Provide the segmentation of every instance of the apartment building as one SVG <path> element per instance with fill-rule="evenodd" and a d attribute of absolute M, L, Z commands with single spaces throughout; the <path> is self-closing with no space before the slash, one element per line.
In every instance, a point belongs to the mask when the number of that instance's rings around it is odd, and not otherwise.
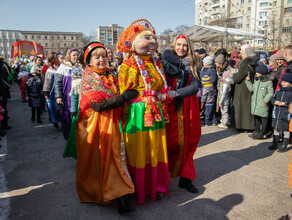
<path fill-rule="evenodd" d="M 111 46 L 115 48 L 117 44 L 119 38 L 121 34 L 124 30 L 124 28 L 119 26 L 116 24 L 112 24 L 108 26 L 100 26 L 96 28 L 96 40 L 102 43 L 106 46 Z"/>
<path fill-rule="evenodd" d="M 257 49 L 262 49 L 265 47 L 272 49 L 276 49 L 292 43 L 291 27 L 292 17 L 292 0 L 204 0 L 196 4 L 196 13 L 195 24 L 200 25 L 211 25 L 226 26 L 226 21 L 228 21 L 228 27 L 231 27 L 254 33 L 265 34 L 265 39 L 246 39 L 243 43 L 248 43 Z"/>
<path fill-rule="evenodd" d="M 43 45 L 44 49 L 45 57 L 51 52 L 59 52 L 66 53 L 67 49 L 76 48 L 80 50 L 84 47 L 84 45 L 82 37 L 82 33 L 78 32 L 59 32 L 37 31 L 33 31 L 11 30 L 0 30 L 0 55 L 7 59 L 11 57 L 11 45 L 15 42 L 21 40 L 25 40 L 37 42 L 39 44 Z"/>

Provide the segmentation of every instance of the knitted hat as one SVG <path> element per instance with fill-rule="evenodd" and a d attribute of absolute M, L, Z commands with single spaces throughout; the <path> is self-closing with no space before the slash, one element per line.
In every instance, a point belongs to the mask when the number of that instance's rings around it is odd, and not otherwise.
<path fill-rule="evenodd" d="M 284 55 L 283 50 L 278 50 L 275 55 L 275 59 L 278 60 L 284 60 Z"/>
<path fill-rule="evenodd" d="M 271 55 L 269 59 L 270 61 L 275 62 L 276 58 L 275 60 L 276 56 L 274 53 L 273 55 Z"/>
<path fill-rule="evenodd" d="M 223 54 L 219 54 L 215 59 L 215 63 L 223 64 L 225 62 L 225 58 Z"/>
<path fill-rule="evenodd" d="M 199 54 L 203 54 L 206 53 L 206 50 L 203 48 L 199 49 L 198 52 Z"/>
<path fill-rule="evenodd" d="M 209 65 L 212 65 L 213 64 L 213 60 L 211 56 L 208 56 L 203 59 L 203 63 L 205 63 Z"/>
<path fill-rule="evenodd" d="M 257 66 L 255 70 L 256 72 L 262 74 L 260 75 L 264 75 L 268 74 L 268 67 L 265 65 L 261 64 Z"/>
<path fill-rule="evenodd" d="M 101 43 L 97 42 L 91 42 L 91 43 L 87 45 L 85 50 L 84 53 L 84 62 L 87 64 L 91 63 L 90 62 L 91 54 L 94 50 L 94 49 L 99 48 L 104 48 L 105 50 L 105 46 Z"/>
<path fill-rule="evenodd" d="M 290 73 L 286 73 L 288 72 L 284 73 L 281 79 L 281 81 L 283 81 L 287 82 L 292 83 L 292 74 Z"/>
<path fill-rule="evenodd" d="M 151 23 L 145 19 L 140 19 L 131 23 L 129 27 L 121 33 L 120 37 L 117 44 L 117 50 L 121 52 L 129 53 L 131 51 L 131 47 L 134 40 L 137 35 L 142 32 L 146 30 L 150 30 L 155 36 L 155 30 Z"/>

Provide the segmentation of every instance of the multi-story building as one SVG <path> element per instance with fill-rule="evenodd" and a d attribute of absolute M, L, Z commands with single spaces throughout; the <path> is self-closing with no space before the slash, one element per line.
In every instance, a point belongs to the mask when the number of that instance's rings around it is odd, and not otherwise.
<path fill-rule="evenodd" d="M 119 26 L 116 24 L 112 24 L 108 26 L 100 26 L 96 28 L 96 40 L 100 42 L 106 46 L 109 46 L 116 47 L 118 40 L 120 36 L 124 29 L 124 28 Z"/>
<path fill-rule="evenodd" d="M 200 25 L 212 25 L 233 27 L 242 30 L 265 35 L 264 39 L 261 38 L 257 39 L 256 38 L 246 39 L 245 42 L 251 44 L 254 48 L 261 49 L 267 47 L 271 49 L 275 49 L 291 43 L 292 39 L 291 21 L 292 23 L 292 0 L 204 0 L 196 4 L 196 13 L 195 24 Z"/>
<path fill-rule="evenodd" d="M 21 40 L 25 40 L 37 42 L 39 44 L 43 45 L 44 49 L 44 55 L 47 56 L 51 52 L 60 52 L 65 53 L 69 49 L 75 48 L 81 50 L 84 46 L 84 41 L 83 43 L 82 33 L 78 32 L 59 32 L 37 31 L 32 31 L 10 30 L 0 30 L 0 55 L 7 59 L 11 57 L 11 45 L 15 42 Z"/>

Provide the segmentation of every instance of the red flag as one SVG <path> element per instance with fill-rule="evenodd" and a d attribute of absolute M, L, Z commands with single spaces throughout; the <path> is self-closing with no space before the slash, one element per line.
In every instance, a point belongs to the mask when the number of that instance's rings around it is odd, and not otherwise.
<path fill-rule="evenodd" d="M 35 42 L 27 41 L 18 41 L 12 44 L 11 54 L 11 58 L 13 58 L 22 55 L 26 54 L 35 55 L 44 54 L 43 46 Z"/>

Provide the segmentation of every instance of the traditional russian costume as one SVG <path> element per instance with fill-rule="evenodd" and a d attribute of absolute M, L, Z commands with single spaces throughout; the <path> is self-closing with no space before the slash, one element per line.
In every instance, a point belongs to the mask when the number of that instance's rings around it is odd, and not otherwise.
<path fill-rule="evenodd" d="M 76 186 L 79 197 L 82 202 L 92 202 L 104 204 L 109 202 L 114 199 L 134 192 L 134 187 L 127 173 L 126 166 L 123 155 L 125 155 L 120 121 L 121 113 L 121 108 L 113 108 L 109 110 L 98 112 L 92 109 L 91 102 L 101 103 L 103 100 L 113 98 L 118 94 L 117 83 L 117 79 L 114 75 L 109 73 L 108 70 L 98 74 L 92 67 L 87 66 L 82 77 L 82 81 L 79 117 L 77 124 L 77 151 Z M 116 96 L 122 100 L 121 96 Z"/>
<path fill-rule="evenodd" d="M 138 91 L 139 95 L 136 99 L 132 100 L 124 110 L 126 117 L 124 128 L 124 136 L 129 173 L 135 186 L 137 199 L 137 203 L 144 203 L 146 195 L 151 195 L 152 200 L 157 200 L 157 193 L 167 194 L 170 182 L 169 179 L 168 167 L 167 148 L 164 117 L 167 117 L 164 107 L 157 98 L 156 94 L 158 91 L 165 90 L 167 86 L 161 63 L 158 59 L 150 56 L 140 56 L 134 53 L 129 59 L 125 59 L 119 68 L 118 72 L 120 93 L 133 89 Z M 154 29 L 148 21 L 143 19 L 132 23 L 122 34 L 119 40 L 118 46 L 118 50 L 122 52 L 128 52 L 131 47 L 131 41 L 134 40 L 135 36 L 145 30 L 150 30 L 155 33 Z"/>

